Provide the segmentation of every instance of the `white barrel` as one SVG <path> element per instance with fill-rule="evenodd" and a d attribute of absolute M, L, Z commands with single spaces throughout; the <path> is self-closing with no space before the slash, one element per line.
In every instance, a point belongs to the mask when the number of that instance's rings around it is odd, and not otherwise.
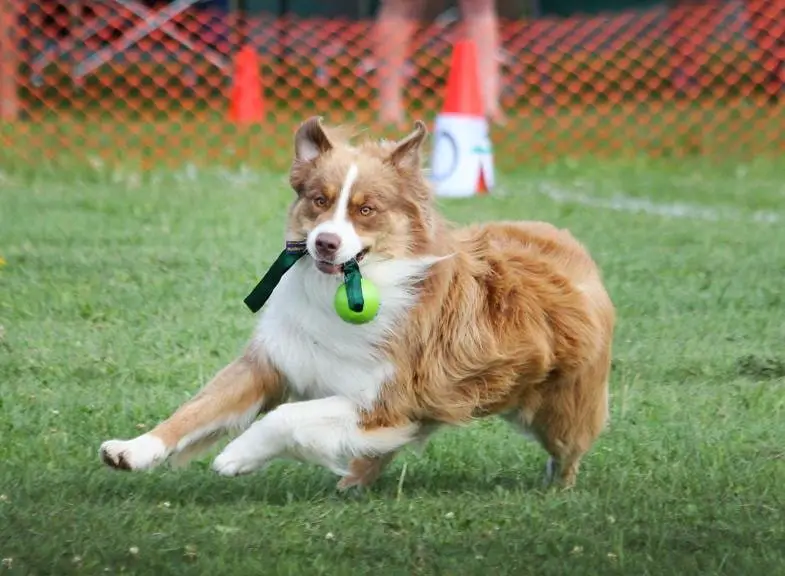
<path fill-rule="evenodd" d="M 492 148 L 487 120 L 483 117 L 477 117 L 463 114 L 443 113 L 437 117 L 434 130 L 430 179 L 438 196 L 457 197 L 472 196 L 481 192 L 481 184 L 483 180 L 488 193 L 492 190 L 495 180 Z"/>

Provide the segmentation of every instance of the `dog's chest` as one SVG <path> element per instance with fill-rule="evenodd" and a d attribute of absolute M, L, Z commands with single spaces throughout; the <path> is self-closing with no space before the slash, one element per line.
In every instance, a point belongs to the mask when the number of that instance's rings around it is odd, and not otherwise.
<path fill-rule="evenodd" d="M 394 360 L 384 355 L 381 345 L 392 333 L 401 313 L 411 301 L 410 297 L 395 292 L 399 289 L 380 286 L 382 302 L 378 316 L 368 324 L 354 325 L 341 320 L 333 308 L 333 297 L 341 279 L 326 276 L 299 263 L 284 277 L 265 307 L 260 319 L 255 337 L 270 360 L 284 375 L 294 395 L 301 398 L 310 399 L 336 395 L 346 397 L 361 405 L 369 406 L 378 396 L 381 388 L 394 374 Z"/>

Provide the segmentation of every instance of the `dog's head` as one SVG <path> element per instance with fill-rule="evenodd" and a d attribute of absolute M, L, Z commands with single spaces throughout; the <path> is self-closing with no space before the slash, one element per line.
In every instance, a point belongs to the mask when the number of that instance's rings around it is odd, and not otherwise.
<path fill-rule="evenodd" d="M 422 173 L 420 150 L 428 132 L 423 122 L 416 122 L 414 131 L 397 142 L 378 142 L 366 141 L 354 146 L 337 131 L 330 133 L 322 124 L 320 117 L 312 117 L 301 125 L 295 134 L 295 155 L 290 174 L 290 182 L 297 196 L 290 208 L 287 235 L 288 240 L 306 240 L 307 249 L 317 268 L 325 274 L 340 274 L 346 261 L 371 257 L 382 260 L 407 257 L 425 253 L 431 239 L 432 217 L 432 198 L 430 189 Z"/>

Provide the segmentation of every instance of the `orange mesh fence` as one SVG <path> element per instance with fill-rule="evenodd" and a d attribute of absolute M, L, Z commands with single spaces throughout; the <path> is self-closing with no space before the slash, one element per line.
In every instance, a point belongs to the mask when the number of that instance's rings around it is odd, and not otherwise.
<path fill-rule="evenodd" d="M 247 165 L 281 169 L 290 161 L 291 136 L 297 122 L 314 113 L 332 122 L 375 123 L 378 109 L 372 21 L 247 15 L 196 8 L 181 0 L 154 9 L 130 0 L 39 2 L 0 0 L 0 163 L 128 163 L 143 168 L 196 164 Z M 783 154 L 785 143 L 785 0 L 753 0 L 691 4 L 601 15 L 501 21 L 501 101 L 507 123 L 491 127 L 497 163 L 501 169 L 568 156 L 670 156 L 703 155 L 721 158 Z M 404 95 L 408 117 L 432 121 L 442 106 L 452 44 L 463 32 L 461 21 L 419 23 L 408 50 Z M 250 45 L 256 61 L 263 104 L 262 119 L 251 124 L 235 123 L 229 115 L 238 52 Z"/>

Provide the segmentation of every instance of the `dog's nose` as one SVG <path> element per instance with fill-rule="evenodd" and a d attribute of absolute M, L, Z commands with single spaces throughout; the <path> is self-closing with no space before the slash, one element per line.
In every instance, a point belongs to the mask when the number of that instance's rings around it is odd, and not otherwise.
<path fill-rule="evenodd" d="M 326 258 L 330 258 L 334 256 L 341 244 L 341 239 L 337 234 L 324 232 L 318 235 L 315 240 L 315 246 L 317 254 L 321 257 Z"/>

